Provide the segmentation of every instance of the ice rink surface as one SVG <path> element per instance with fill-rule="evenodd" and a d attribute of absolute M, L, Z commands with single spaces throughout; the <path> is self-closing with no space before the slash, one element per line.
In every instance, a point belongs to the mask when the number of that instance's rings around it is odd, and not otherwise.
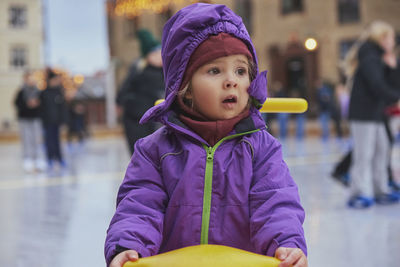
<path fill-rule="evenodd" d="M 129 160 L 127 149 L 123 138 L 108 138 L 88 140 L 82 147 L 75 144 L 71 147 L 65 146 L 64 151 L 67 163 L 67 169 L 50 173 L 25 174 L 21 167 L 19 143 L 0 144 L 0 214 L 0 266 L 61 267 L 105 266 L 103 248 L 106 230 L 115 208 L 116 193 Z M 333 166 L 346 151 L 346 144 L 335 140 L 324 142 L 316 138 L 308 138 L 301 142 L 291 139 L 282 142 L 285 161 L 289 166 L 292 175 L 298 184 L 303 205 L 306 211 L 306 220 L 304 226 L 308 246 L 310 267 L 383 266 L 399 266 L 400 258 L 400 204 L 385 206 L 374 206 L 366 210 L 349 209 L 346 205 L 348 190 L 329 176 Z M 393 160 L 396 174 L 400 175 L 400 145 L 396 144 Z"/>

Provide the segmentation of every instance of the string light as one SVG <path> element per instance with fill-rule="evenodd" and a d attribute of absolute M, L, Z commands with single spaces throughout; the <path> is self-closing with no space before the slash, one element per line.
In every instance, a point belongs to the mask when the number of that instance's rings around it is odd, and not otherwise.
<path fill-rule="evenodd" d="M 72 77 L 68 72 L 68 71 L 58 68 L 52 68 L 53 72 L 55 73 L 61 77 L 61 82 L 65 92 L 76 92 L 81 85 L 83 84 L 84 80 L 84 76 L 80 74 L 78 74 Z M 32 73 L 33 78 L 39 90 L 43 90 L 47 87 L 46 76 L 46 70 L 42 69 L 44 70 L 38 70 Z"/>
<path fill-rule="evenodd" d="M 172 4 L 180 4 L 184 2 L 193 3 L 198 1 L 195 0 L 117 0 L 109 4 L 109 9 L 111 9 L 115 15 L 120 16 L 133 17 L 140 16 L 143 12 L 147 11 L 158 14 L 164 11 Z"/>
<path fill-rule="evenodd" d="M 84 76 L 80 74 L 78 74 L 74 76 L 73 79 L 74 82 L 79 85 L 83 84 L 84 80 Z"/>

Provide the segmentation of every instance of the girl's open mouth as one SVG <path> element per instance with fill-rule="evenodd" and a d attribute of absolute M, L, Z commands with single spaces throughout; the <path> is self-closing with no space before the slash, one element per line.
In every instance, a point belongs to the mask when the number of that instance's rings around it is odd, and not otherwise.
<path fill-rule="evenodd" d="M 224 108 L 225 109 L 230 110 L 234 109 L 237 103 L 237 96 L 233 95 L 229 95 L 229 96 L 225 98 L 222 102 L 222 104 Z"/>
<path fill-rule="evenodd" d="M 237 101 L 237 97 L 235 96 L 229 96 L 222 101 L 224 103 L 236 103 Z"/>

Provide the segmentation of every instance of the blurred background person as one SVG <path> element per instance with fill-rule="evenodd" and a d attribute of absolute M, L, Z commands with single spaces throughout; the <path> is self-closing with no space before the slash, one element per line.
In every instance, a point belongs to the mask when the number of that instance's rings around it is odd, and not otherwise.
<path fill-rule="evenodd" d="M 152 34 L 148 30 L 142 29 L 137 32 L 137 37 L 140 43 L 141 53 L 141 58 L 132 64 L 117 96 L 118 113 L 122 115 L 122 119 L 126 137 L 130 153 L 133 154 L 134 150 L 134 145 L 137 140 L 150 134 L 156 129 L 157 125 L 154 123 L 147 123 L 140 126 L 139 121 L 145 111 L 154 105 L 155 101 L 163 97 L 164 93 L 164 85 L 160 42 L 154 38 Z"/>
<path fill-rule="evenodd" d="M 323 141 L 327 141 L 329 139 L 331 131 L 330 126 L 332 120 L 334 128 L 336 133 L 336 137 L 340 139 L 343 137 L 341 122 L 341 117 L 338 100 L 337 100 L 333 84 L 329 82 L 321 80 L 317 80 L 315 84 L 316 92 L 316 97 L 318 105 L 319 119 L 321 127 L 321 136 Z"/>
<path fill-rule="evenodd" d="M 279 134 L 279 138 L 282 140 L 286 139 L 286 138 L 288 134 L 288 122 L 290 114 L 288 113 L 278 113 L 277 112 L 276 117 L 278 124 Z M 276 81 L 273 83 L 272 90 L 272 97 L 282 98 L 286 98 L 287 94 L 283 85 L 280 81 Z"/>
<path fill-rule="evenodd" d="M 332 83 L 328 82 L 327 85 L 330 88 L 332 92 L 332 96 L 331 115 L 331 120 L 333 123 L 334 129 L 336 136 L 337 140 L 340 141 L 343 139 L 344 135 L 342 123 L 341 108 L 338 96 L 336 92 L 336 88 L 337 86 Z"/>
<path fill-rule="evenodd" d="M 23 169 L 28 172 L 32 172 L 36 170 L 42 171 L 45 167 L 44 161 L 41 155 L 42 134 L 39 105 L 40 105 L 39 96 L 40 92 L 37 87 L 30 71 L 26 71 L 23 76 L 23 86 L 18 91 L 14 103 L 16 107 L 19 126 L 20 136 L 22 144 L 23 162 Z"/>
<path fill-rule="evenodd" d="M 390 155 L 388 171 L 389 171 L 389 184 L 395 191 L 400 192 L 400 177 L 395 174 L 392 168 L 392 157 L 396 141 L 400 141 L 399 137 L 400 135 L 400 105 L 396 105 L 396 102 L 392 100 L 387 103 L 387 107 L 385 110 L 385 124 L 389 139 L 390 145 Z M 385 63 L 386 67 L 386 72 L 390 85 L 394 86 L 400 93 L 400 70 L 399 59 L 396 55 L 394 50 L 389 50 L 384 54 L 383 59 Z"/>
<path fill-rule="evenodd" d="M 66 122 L 66 105 L 63 92 L 61 76 L 48 67 L 46 70 L 46 88 L 40 93 L 41 110 L 41 114 L 44 132 L 44 139 L 45 143 L 48 166 L 49 171 L 52 171 L 57 163 L 58 167 L 65 168 L 66 164 L 62 155 L 60 139 L 60 126 Z"/>
<path fill-rule="evenodd" d="M 346 57 L 347 69 L 347 75 L 354 80 L 351 93 L 349 111 L 350 129 L 354 144 L 352 157 L 351 174 L 351 195 L 348 203 L 350 207 L 363 208 L 371 206 L 375 201 L 380 204 L 391 204 L 399 201 L 399 196 L 390 192 L 388 184 L 388 176 L 387 167 L 389 163 L 389 140 L 384 124 L 384 108 L 387 102 L 397 101 L 399 106 L 400 92 L 389 84 L 385 71 L 385 62 L 383 58 L 384 54 L 393 52 L 395 44 L 395 32 L 391 25 L 380 21 L 375 21 L 366 29 Z"/>
<path fill-rule="evenodd" d="M 327 141 L 330 135 L 330 123 L 332 115 L 334 96 L 332 89 L 325 83 L 321 80 L 317 80 L 316 83 L 316 90 L 318 103 L 319 113 L 319 118 L 321 126 L 321 129 L 322 133 L 321 133 L 323 141 Z"/>
<path fill-rule="evenodd" d="M 306 116 L 306 112 L 302 113 L 299 113 L 294 115 L 296 123 L 296 130 L 295 132 L 296 138 L 298 141 L 302 141 L 304 138 L 305 132 Z M 289 97 L 298 98 L 304 98 L 305 100 L 305 96 L 304 92 L 305 90 L 304 88 L 296 89 L 297 88 L 293 89 L 289 92 Z"/>
<path fill-rule="evenodd" d="M 80 146 L 82 146 L 85 138 L 87 135 L 85 119 L 86 108 L 82 100 L 78 99 L 76 96 L 76 92 L 71 92 L 70 94 L 66 94 L 67 114 L 67 135 L 68 147 L 72 150 L 73 139 L 76 138 Z"/>
<path fill-rule="evenodd" d="M 396 89 L 400 91 L 400 73 L 399 60 L 396 56 L 393 49 L 389 52 L 385 52 L 382 58 L 385 65 L 385 80 Z M 393 120 L 400 119 L 398 115 L 399 109 L 396 102 L 393 100 L 386 103 L 385 106 L 388 105 L 385 111 L 383 118 L 390 146 L 390 150 L 393 151 L 394 145 L 396 141 L 396 126 L 392 125 Z M 350 176 L 349 172 L 352 160 L 352 147 L 335 166 L 331 176 L 346 186 L 349 186 L 350 182 Z M 340 106 L 340 110 L 342 121 L 346 121 L 348 117 L 349 95 L 349 87 L 351 87 L 353 82 L 351 78 L 337 85 L 336 90 L 337 98 Z M 389 184 L 395 191 L 400 192 L 400 177 L 395 177 L 394 171 L 391 166 L 391 160 L 389 158 L 388 169 Z M 391 152 L 390 154 L 390 158 L 392 157 Z"/>
<path fill-rule="evenodd" d="M 348 117 L 348 110 L 350 98 L 350 96 L 348 88 L 342 83 L 338 83 L 335 87 L 335 96 L 337 108 L 337 112 L 340 120 L 340 125 L 342 132 L 342 138 L 343 136 L 343 129 L 347 127 L 345 127 Z"/>

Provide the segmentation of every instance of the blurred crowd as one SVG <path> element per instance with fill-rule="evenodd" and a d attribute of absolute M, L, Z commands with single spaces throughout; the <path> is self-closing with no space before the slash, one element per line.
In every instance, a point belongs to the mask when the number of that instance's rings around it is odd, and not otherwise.
<path fill-rule="evenodd" d="M 350 188 L 349 206 L 355 208 L 366 208 L 374 204 L 392 204 L 400 201 L 400 177 L 395 177 L 391 165 L 391 156 L 395 142 L 400 140 L 400 69 L 398 55 L 396 54 L 395 31 L 391 25 L 381 21 L 375 21 L 369 25 L 350 49 L 340 67 L 343 77 L 339 83 L 335 84 L 321 78 L 312 85 L 314 95 L 305 95 L 305 88 L 284 87 L 280 81 L 274 81 L 269 87 L 269 97 L 302 97 L 315 99 L 316 107 L 310 107 L 310 113 L 293 114 L 283 113 L 265 115 L 265 120 L 271 134 L 284 141 L 293 131 L 298 141 L 302 141 L 306 133 L 308 118 L 316 114 L 321 140 L 326 143 L 333 135 L 343 144 L 342 140 L 351 149 L 343 155 L 343 159 L 335 166 L 332 176 Z M 148 30 L 139 30 L 137 34 L 141 49 L 141 58 L 133 63 L 119 92 L 117 101 L 123 121 L 130 153 L 134 152 L 135 142 L 140 138 L 149 134 L 156 129 L 156 125 L 150 124 L 140 125 L 139 121 L 144 112 L 151 107 L 156 99 L 161 97 L 163 90 L 161 50 L 159 43 Z M 296 125 L 292 132 L 290 125 Z"/>
<path fill-rule="evenodd" d="M 328 81 L 318 80 L 315 83 L 315 91 L 316 107 L 311 107 L 317 115 L 317 121 L 319 125 L 319 135 L 323 141 L 328 141 L 332 136 L 332 135 L 340 141 L 348 138 L 348 112 L 350 95 L 349 90 L 344 84 L 340 83 L 336 85 Z M 307 119 L 305 119 L 306 114 L 298 114 L 279 113 L 275 114 L 266 114 L 266 121 L 270 129 L 270 133 L 282 140 L 284 140 L 290 136 L 289 126 L 293 120 L 295 126 L 294 135 L 298 140 L 302 140 L 306 133 L 306 129 Z M 269 97 L 298 97 L 289 90 L 283 87 L 281 82 L 277 81 L 270 86 Z"/>
<path fill-rule="evenodd" d="M 400 201 L 400 177 L 395 177 L 392 167 L 391 160 L 394 145 L 399 136 L 400 86 L 400 71 L 399 60 L 395 50 L 395 29 L 389 24 L 382 21 L 373 21 L 362 33 L 345 58 L 344 69 L 346 76 L 346 84 L 351 91 L 350 95 L 348 115 L 352 140 L 352 149 L 335 168 L 333 176 L 345 184 L 350 186 L 350 197 L 348 201 L 349 206 L 355 208 L 367 208 L 375 204 L 392 204 Z"/>
<path fill-rule="evenodd" d="M 340 141 L 344 137 L 349 136 L 348 144 L 350 148 L 332 170 L 332 177 L 351 189 L 348 206 L 355 208 L 367 208 L 375 204 L 392 204 L 400 201 L 400 177 L 392 168 L 392 160 L 393 148 L 396 142 L 400 142 L 400 64 L 398 54 L 396 50 L 395 31 L 391 25 L 382 21 L 374 21 L 364 30 L 347 54 L 340 67 L 343 74 L 342 82 L 335 84 L 321 80 L 316 81 L 314 88 L 321 139 L 326 142 L 333 132 Z M 301 140 L 304 135 L 304 125 L 303 115 L 278 114 L 274 117 L 268 114 L 267 121 L 271 125 L 272 119 L 277 119 L 278 132 L 273 128 L 269 130 L 283 141 L 288 135 L 288 123 L 291 117 L 294 117 L 296 127 L 295 132 L 297 139 Z M 271 87 L 270 97 L 292 97 L 290 88 L 284 88 L 280 82 L 275 82 Z"/>
<path fill-rule="evenodd" d="M 41 84 L 42 89 L 38 89 L 38 83 L 31 71 L 26 71 L 23 76 L 23 82 L 16 95 L 14 103 L 17 111 L 22 148 L 23 161 L 22 166 L 26 172 L 36 172 L 47 171 L 52 172 L 58 170 L 66 169 L 66 163 L 63 155 L 61 143 L 61 132 L 60 130 L 63 125 L 67 125 L 67 135 L 68 145 L 72 144 L 73 139 L 77 139 L 79 143 L 83 142 L 86 135 L 85 118 L 85 106 L 82 101 L 77 98 L 74 91 L 66 91 L 63 86 L 61 73 L 47 67 L 43 72 L 44 74 L 44 84 Z"/>
<path fill-rule="evenodd" d="M 369 206 L 372 202 L 372 195 L 382 195 L 382 202 L 398 201 L 400 198 L 391 196 L 386 186 L 374 190 L 367 180 L 374 180 L 374 185 L 379 184 L 373 173 L 379 171 L 364 166 L 377 166 L 376 162 L 384 162 L 386 171 L 384 176 L 388 177 L 393 188 L 400 191 L 400 178 L 395 179 L 390 168 L 390 156 L 386 157 L 396 141 L 400 141 L 400 82 L 399 59 L 396 53 L 394 29 L 386 23 L 378 21 L 373 23 L 361 34 L 359 39 L 349 51 L 341 67 L 343 78 L 336 84 L 322 78 L 316 80 L 312 87 L 313 96 L 300 95 L 300 90 L 285 88 L 280 81 L 274 81 L 268 85 L 269 97 L 300 97 L 313 98 L 316 105 L 311 107 L 309 113 L 297 114 L 280 113 L 264 115 L 271 134 L 283 141 L 292 134 L 300 141 L 304 138 L 307 132 L 308 117 L 317 117 L 315 121 L 319 126 L 318 134 L 323 142 L 336 138 L 341 144 L 345 143 L 352 148 L 345 153 L 332 172 L 332 176 L 346 186 L 353 185 L 353 195 L 348 204 L 355 206 Z M 31 73 L 27 71 L 24 76 L 23 83 L 16 96 L 15 103 L 18 113 L 23 152 L 23 169 L 28 172 L 61 169 L 66 167 L 60 143 L 60 127 L 67 124 L 66 139 L 70 145 L 75 138 L 81 144 L 87 135 L 85 123 L 85 104 L 77 98 L 73 91 L 64 90 L 59 73 L 48 67 L 45 71 L 45 85 L 38 89 Z M 117 113 L 123 125 L 129 154 L 133 155 L 135 143 L 138 139 L 151 133 L 160 126 L 155 123 L 139 124 L 140 119 L 146 110 L 153 106 L 156 100 L 164 97 L 164 86 L 160 41 L 155 38 L 150 31 L 142 29 L 135 34 L 140 45 L 140 57 L 132 63 L 116 97 Z M 40 156 L 44 143 L 45 157 Z M 374 147 L 367 151 L 365 147 Z M 355 180 L 349 176 L 357 176 Z"/>

